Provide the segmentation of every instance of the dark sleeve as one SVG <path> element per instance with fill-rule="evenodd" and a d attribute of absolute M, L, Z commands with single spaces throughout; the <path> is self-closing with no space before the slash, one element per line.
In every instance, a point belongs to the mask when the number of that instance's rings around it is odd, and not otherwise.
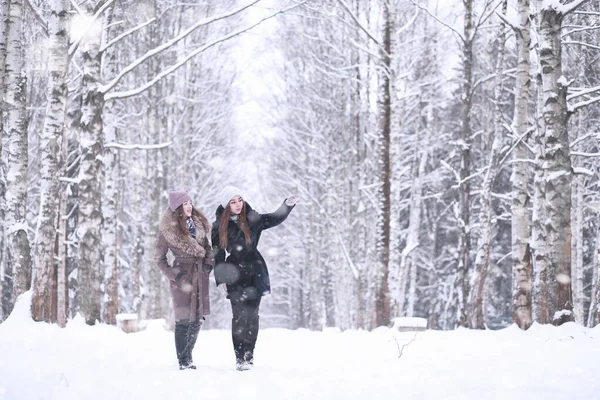
<path fill-rule="evenodd" d="M 155 247 L 155 257 L 154 255 L 155 262 L 158 267 L 167 278 L 172 281 L 175 281 L 177 276 L 182 271 L 178 268 L 172 268 L 168 263 L 167 259 L 168 245 L 163 235 L 160 233 Z"/>
<path fill-rule="evenodd" d="M 215 264 L 215 259 L 213 251 L 207 238 L 204 242 L 204 246 L 203 246 L 206 252 L 206 254 L 203 262 L 203 266 L 205 265 L 209 265 L 211 269 L 214 268 Z"/>
<path fill-rule="evenodd" d="M 218 224 L 214 223 L 212 229 L 211 235 L 212 247 L 212 254 L 214 265 L 214 271 L 215 281 L 217 285 L 224 283 L 220 278 L 222 276 L 219 272 L 219 264 L 224 263 L 225 259 L 225 250 L 219 247 L 219 243 Z"/>
<path fill-rule="evenodd" d="M 260 217 L 261 221 L 261 225 L 263 229 L 268 229 L 276 226 L 282 223 L 289 215 L 292 210 L 295 206 L 287 206 L 284 202 L 275 212 L 267 214 L 261 214 Z"/>

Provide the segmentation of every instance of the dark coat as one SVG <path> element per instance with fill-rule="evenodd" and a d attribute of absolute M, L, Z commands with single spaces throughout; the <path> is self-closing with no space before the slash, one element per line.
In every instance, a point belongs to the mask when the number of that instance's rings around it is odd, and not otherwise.
<path fill-rule="evenodd" d="M 199 320 L 210 313 L 209 292 L 209 273 L 204 271 L 202 267 L 205 263 L 214 267 L 214 259 L 208 236 L 210 226 L 204 225 L 198 211 L 193 209 L 192 218 L 196 227 L 196 240 L 188 234 L 182 234 L 178 226 L 177 213 L 167 209 L 162 216 L 159 225 L 159 233 L 155 251 L 155 263 L 169 280 L 174 307 L 176 320 L 185 319 L 192 321 Z M 170 249 L 174 257 L 171 265 L 168 260 L 167 254 Z M 183 274 L 178 281 L 176 279 L 182 270 Z"/>
<path fill-rule="evenodd" d="M 286 219 L 294 207 L 283 204 L 274 213 L 266 214 L 258 214 L 246 201 L 245 206 L 248 224 L 251 235 L 251 242 L 247 244 L 243 233 L 235 222 L 229 220 L 228 229 L 227 260 L 225 249 L 219 247 L 219 225 L 221 216 L 225 209 L 220 205 L 216 211 L 216 218 L 212 227 L 212 240 L 215 257 L 215 279 L 217 284 L 226 283 L 228 291 L 228 299 L 243 294 L 250 298 L 254 293 L 262 296 L 270 293 L 271 288 L 267 264 L 257 248 L 262 231 L 278 225 Z"/>

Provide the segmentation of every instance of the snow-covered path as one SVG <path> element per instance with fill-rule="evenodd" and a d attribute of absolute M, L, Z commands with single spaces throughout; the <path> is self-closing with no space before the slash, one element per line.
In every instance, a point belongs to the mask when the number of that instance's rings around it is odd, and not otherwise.
<path fill-rule="evenodd" d="M 411 340 L 415 333 L 399 333 L 383 327 L 372 332 L 327 330 L 321 333 L 303 330 L 265 329 L 260 333 L 256 351 L 256 365 L 253 371 L 235 372 L 229 332 L 224 330 L 201 331 L 194 354 L 198 370 L 178 371 L 174 354 L 173 333 L 156 324 L 139 333 L 125 334 L 113 327 L 103 325 L 90 327 L 77 318 L 65 328 L 31 322 L 25 315 L 14 315 L 0 326 L 0 399 L 78 399 L 204 399 L 282 400 L 287 399 L 331 399 L 358 400 L 387 398 L 402 399 L 600 399 L 600 328 L 587 329 L 571 324 L 558 328 L 537 325 L 524 333 L 513 327 L 498 331 L 472 331 L 464 329 L 449 332 L 429 331 L 418 333 L 415 341 L 405 348 L 403 356 L 398 359 L 398 346 Z"/>

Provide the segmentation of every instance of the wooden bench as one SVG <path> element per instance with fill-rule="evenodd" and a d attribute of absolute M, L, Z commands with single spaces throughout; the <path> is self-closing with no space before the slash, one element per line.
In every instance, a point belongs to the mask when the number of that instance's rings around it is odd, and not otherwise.
<path fill-rule="evenodd" d="M 400 332 L 417 331 L 425 331 L 427 328 L 427 321 L 425 318 L 413 317 L 395 317 L 393 321 L 392 329 L 396 330 Z"/>
<path fill-rule="evenodd" d="M 139 319 L 137 314 L 117 314 L 116 317 L 117 323 L 117 327 L 123 331 L 127 333 L 131 333 L 139 331 Z"/>

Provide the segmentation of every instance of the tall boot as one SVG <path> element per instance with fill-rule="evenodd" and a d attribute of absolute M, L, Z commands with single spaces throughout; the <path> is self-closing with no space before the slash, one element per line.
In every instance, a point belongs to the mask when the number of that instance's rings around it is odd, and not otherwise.
<path fill-rule="evenodd" d="M 186 352 L 188 363 L 188 368 L 197 369 L 193 363 L 192 353 L 196 343 L 199 333 L 201 327 L 204 321 L 200 320 L 201 321 L 196 321 L 190 322 L 188 331 L 187 342 L 187 354 Z"/>
<path fill-rule="evenodd" d="M 232 341 L 235 355 L 236 359 L 236 363 L 243 361 L 243 354 L 244 356 L 243 349 L 244 345 L 243 340 L 243 333 L 244 327 L 242 322 L 238 320 L 237 322 L 235 318 L 232 321 Z"/>
<path fill-rule="evenodd" d="M 246 344 L 244 350 L 244 359 L 250 366 L 254 366 L 254 359 L 253 355 L 258 334 L 259 328 L 259 315 L 249 317 L 247 329 L 247 335 Z"/>
<path fill-rule="evenodd" d="M 185 320 L 176 321 L 175 328 L 175 342 L 176 352 L 179 364 L 179 369 L 188 369 L 189 362 L 188 357 L 187 348 L 188 350 L 188 339 L 189 321 Z"/>

